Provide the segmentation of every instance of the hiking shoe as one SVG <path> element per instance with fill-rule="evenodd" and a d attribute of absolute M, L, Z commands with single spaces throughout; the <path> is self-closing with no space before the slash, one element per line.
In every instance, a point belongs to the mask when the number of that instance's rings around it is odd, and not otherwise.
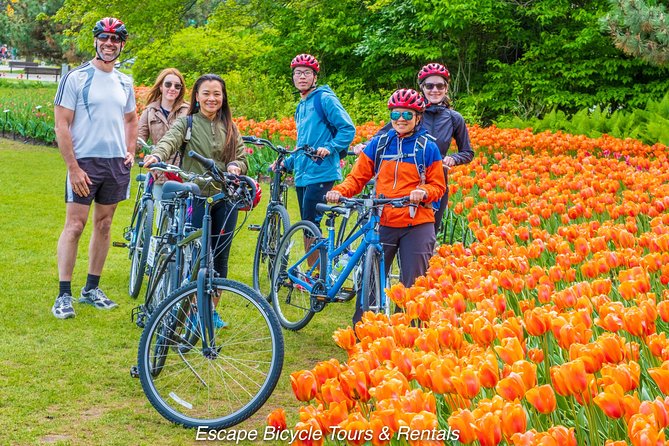
<path fill-rule="evenodd" d="M 214 310 L 213 314 L 213 318 L 214 324 L 216 329 L 226 328 L 228 327 L 228 323 L 222 320 L 220 316 L 216 310 Z"/>
<path fill-rule="evenodd" d="M 78 303 L 83 303 L 92 305 L 99 309 L 106 309 L 104 310 L 112 309 L 118 306 L 117 304 L 108 298 L 102 290 L 98 287 L 87 291 L 82 287 L 81 296 Z"/>
<path fill-rule="evenodd" d="M 192 314 L 188 314 L 187 325 L 189 331 L 197 333 L 199 332 L 199 317 Z M 227 328 L 228 323 L 222 320 L 220 316 L 216 310 L 214 310 L 213 315 L 213 320 L 215 329 Z"/>
<path fill-rule="evenodd" d="M 72 304 L 73 302 L 73 297 L 69 294 L 65 294 L 57 297 L 54 304 L 52 308 L 52 312 L 55 317 L 60 319 L 75 318 L 75 312 Z"/>

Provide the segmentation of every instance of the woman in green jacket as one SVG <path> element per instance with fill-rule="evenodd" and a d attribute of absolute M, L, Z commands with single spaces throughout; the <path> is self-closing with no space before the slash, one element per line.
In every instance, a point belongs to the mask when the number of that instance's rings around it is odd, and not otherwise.
<path fill-rule="evenodd" d="M 205 169 L 195 160 L 185 154 L 191 150 L 215 161 L 220 170 L 235 174 L 245 174 L 247 170 L 246 153 L 242 137 L 232 119 L 225 83 L 222 78 L 214 74 L 204 74 L 194 84 L 189 112 L 187 117 L 180 117 L 160 141 L 150 155 L 145 158 L 144 163 L 145 167 L 162 160 L 169 160 L 178 150 L 182 156 L 182 167 L 185 171 L 204 173 Z M 228 273 L 228 262 L 232 239 L 237 223 L 238 210 L 222 200 L 214 206 L 211 212 L 212 218 L 211 233 L 215 241 L 212 246 L 215 254 L 214 261 L 214 268 L 221 277 L 226 278 Z M 193 223 L 201 222 L 203 211 L 203 203 L 193 208 Z M 202 189 L 203 195 L 210 196 L 217 192 L 214 184 Z M 192 119 L 191 139 L 186 141 L 189 115 Z"/>

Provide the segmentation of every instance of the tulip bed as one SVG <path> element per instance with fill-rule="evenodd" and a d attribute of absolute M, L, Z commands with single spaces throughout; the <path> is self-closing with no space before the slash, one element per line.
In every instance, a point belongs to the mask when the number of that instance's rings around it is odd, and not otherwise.
<path fill-rule="evenodd" d="M 410 288 L 397 284 L 388 291 L 393 301 L 405 311 L 389 317 L 367 313 L 359 325 L 335 331 L 333 340 L 349 354 L 345 363 L 330 359 L 290 375 L 295 397 L 306 404 L 299 411 L 299 421 L 288 430 L 284 409 L 274 410 L 267 419 L 269 427 L 291 431 L 292 444 L 441 445 L 445 444 L 514 445 L 669 445 L 666 436 L 669 423 L 669 345 L 666 335 L 669 319 L 669 175 L 668 147 L 608 137 L 592 138 L 556 133 L 533 134 L 528 130 L 474 127 L 469 130 L 477 156 L 471 164 L 451 170 L 449 186 L 455 212 L 468 220 L 476 240 L 470 245 L 442 245 L 430 262 L 429 271 Z"/>

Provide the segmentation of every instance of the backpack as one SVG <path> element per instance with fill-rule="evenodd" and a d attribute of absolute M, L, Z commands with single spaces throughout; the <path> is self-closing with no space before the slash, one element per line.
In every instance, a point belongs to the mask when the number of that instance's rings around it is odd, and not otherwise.
<path fill-rule="evenodd" d="M 323 108 L 322 101 L 322 94 L 326 91 L 316 89 L 313 94 L 314 100 L 314 109 L 320 120 L 320 121 L 324 123 L 333 138 L 337 135 L 337 128 L 333 124 L 329 122 Z M 346 156 L 348 152 L 347 148 L 339 150 L 340 158 L 341 160 Z M 297 121 L 297 109 L 294 115 L 294 120 Z"/>
<path fill-rule="evenodd" d="M 419 176 L 421 185 L 425 183 L 426 179 L 425 154 L 425 149 L 428 142 L 431 137 L 427 135 L 421 135 L 416 141 L 414 148 L 414 152 L 410 154 L 402 154 L 402 158 L 413 156 Z M 387 132 L 379 137 L 379 142 L 378 142 L 374 158 L 374 170 L 376 176 L 379 170 L 382 159 L 386 148 L 389 142 L 389 137 Z M 415 162 L 421 160 L 417 163 Z"/>
<path fill-rule="evenodd" d="M 414 152 L 409 154 L 402 154 L 401 159 L 413 156 L 420 180 L 420 185 L 425 184 L 426 180 L 425 153 L 426 146 L 429 140 L 435 141 L 432 136 L 423 134 L 417 139 L 414 148 Z M 379 137 L 379 142 L 378 142 L 374 158 L 374 170 L 375 174 L 374 179 L 378 176 L 381 162 L 386 148 L 389 142 L 389 137 L 387 132 Z M 439 207 L 439 202 L 434 202 L 432 203 L 428 203 L 425 205 L 434 209 Z M 415 208 L 410 208 L 410 213 L 412 219 L 415 214 Z M 375 190 L 376 186 L 374 186 L 374 194 Z M 419 163 L 415 161 L 420 160 Z"/>

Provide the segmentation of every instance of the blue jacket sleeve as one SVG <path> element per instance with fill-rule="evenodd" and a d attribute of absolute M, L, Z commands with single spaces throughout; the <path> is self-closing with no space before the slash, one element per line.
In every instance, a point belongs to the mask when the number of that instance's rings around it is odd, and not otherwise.
<path fill-rule="evenodd" d="M 325 147 L 332 152 L 334 151 L 341 152 L 347 151 L 355 136 L 356 129 L 351 118 L 342 105 L 338 98 L 330 94 L 323 94 L 321 98 L 323 109 L 328 121 L 337 129 L 337 134 Z"/>

